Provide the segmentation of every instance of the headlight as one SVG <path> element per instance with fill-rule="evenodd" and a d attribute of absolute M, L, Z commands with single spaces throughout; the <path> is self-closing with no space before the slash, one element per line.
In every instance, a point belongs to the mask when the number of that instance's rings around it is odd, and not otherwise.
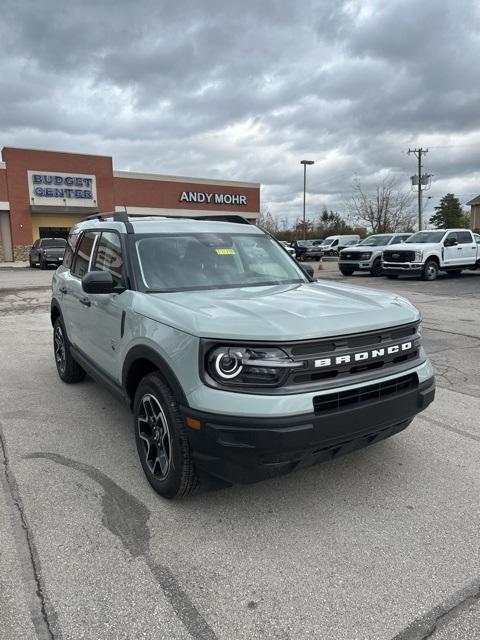
<path fill-rule="evenodd" d="M 217 346 L 209 351 L 206 358 L 206 370 L 209 375 L 215 381 L 223 386 L 279 386 L 286 380 L 290 369 L 304 366 L 302 361 L 294 361 L 282 349 L 273 347 L 255 347 Z"/>
<path fill-rule="evenodd" d="M 371 258 L 372 254 L 371 252 L 363 252 L 365 253 L 361 253 L 359 259 L 362 260 L 367 260 Z"/>
<path fill-rule="evenodd" d="M 423 260 L 423 252 L 420 250 L 416 250 L 415 253 L 415 262 L 422 262 Z"/>

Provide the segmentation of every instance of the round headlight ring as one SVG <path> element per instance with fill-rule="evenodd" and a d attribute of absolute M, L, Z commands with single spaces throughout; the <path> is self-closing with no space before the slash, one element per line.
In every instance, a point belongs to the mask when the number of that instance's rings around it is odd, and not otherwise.
<path fill-rule="evenodd" d="M 240 353 L 233 352 L 222 352 L 217 355 L 214 360 L 214 367 L 216 375 L 223 379 L 228 380 L 235 378 L 243 371 L 243 365 L 241 360 L 242 356 Z"/>

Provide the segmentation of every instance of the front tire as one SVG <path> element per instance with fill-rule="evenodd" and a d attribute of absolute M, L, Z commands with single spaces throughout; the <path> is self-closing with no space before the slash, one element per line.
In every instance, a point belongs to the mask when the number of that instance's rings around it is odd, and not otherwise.
<path fill-rule="evenodd" d="M 438 277 L 439 269 L 438 263 L 434 260 L 427 260 L 422 271 L 422 275 L 421 276 L 422 280 L 429 281 L 434 281 Z"/>
<path fill-rule="evenodd" d="M 62 320 L 59 316 L 54 323 L 54 332 L 53 336 L 54 348 L 54 356 L 58 374 L 62 381 L 68 384 L 79 382 L 86 376 L 85 372 L 79 364 L 74 359 L 70 351 L 70 346 Z"/>
<path fill-rule="evenodd" d="M 192 493 L 198 485 L 198 479 L 192 459 L 184 421 L 172 391 L 157 372 L 146 375 L 138 386 L 134 402 L 134 418 L 136 445 L 141 464 L 148 481 L 157 493 L 167 499 L 186 496 Z"/>
<path fill-rule="evenodd" d="M 375 259 L 371 269 L 370 270 L 370 274 L 375 277 L 380 277 L 383 273 L 382 265 L 381 260 L 382 259 L 378 258 L 376 259 Z"/>
<path fill-rule="evenodd" d="M 31 257 L 29 257 L 29 264 L 30 268 L 34 268 L 36 267 L 36 263 L 32 261 Z"/>
<path fill-rule="evenodd" d="M 48 265 L 47 264 L 43 259 L 44 258 L 40 258 L 40 260 L 39 265 L 41 270 L 46 270 Z"/>
<path fill-rule="evenodd" d="M 339 269 L 343 276 L 351 276 L 354 272 L 354 270 L 350 268 L 341 266 L 340 265 Z"/>

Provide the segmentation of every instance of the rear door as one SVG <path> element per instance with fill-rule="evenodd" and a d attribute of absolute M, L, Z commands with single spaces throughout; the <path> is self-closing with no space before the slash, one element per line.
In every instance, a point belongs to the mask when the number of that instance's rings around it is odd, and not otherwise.
<path fill-rule="evenodd" d="M 89 322 L 89 308 L 90 302 L 87 295 L 83 290 L 81 284 L 82 277 L 88 272 L 92 256 L 99 233 L 94 231 L 83 232 L 79 238 L 71 269 L 62 273 L 61 291 L 63 295 L 61 305 L 69 341 L 83 352 L 87 341 L 87 335 L 86 328 Z"/>
<path fill-rule="evenodd" d="M 472 233 L 467 230 L 458 232 L 458 237 L 459 247 L 461 247 L 461 252 L 459 252 L 463 260 L 462 264 L 469 265 L 475 264 L 476 260 L 477 252 L 477 246 Z"/>

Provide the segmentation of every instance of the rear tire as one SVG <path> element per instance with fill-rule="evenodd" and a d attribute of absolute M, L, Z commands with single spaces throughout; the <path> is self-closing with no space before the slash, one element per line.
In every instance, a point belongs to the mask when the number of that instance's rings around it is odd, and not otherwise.
<path fill-rule="evenodd" d="M 422 280 L 429 281 L 434 281 L 438 277 L 439 269 L 438 263 L 434 260 L 431 259 L 426 262 L 422 271 L 422 275 L 421 276 Z"/>
<path fill-rule="evenodd" d="M 374 260 L 372 267 L 370 270 L 370 274 L 375 277 L 380 277 L 383 273 L 382 265 L 381 260 L 382 259 L 378 258 Z"/>
<path fill-rule="evenodd" d="M 54 332 L 53 336 L 54 348 L 54 356 L 58 374 L 62 381 L 68 384 L 79 382 L 85 377 L 86 373 L 78 363 L 74 359 L 70 351 L 70 346 L 62 319 L 59 316 L 54 323 Z"/>
<path fill-rule="evenodd" d="M 340 266 L 339 269 L 343 276 L 351 276 L 354 272 L 354 270 L 350 268 Z"/>
<path fill-rule="evenodd" d="M 191 454 L 184 421 L 173 393 L 157 371 L 144 376 L 136 391 L 133 410 L 136 444 L 141 464 L 148 481 L 155 491 L 165 498 L 174 498 L 186 496 L 192 493 L 198 485 L 198 479 Z"/>

